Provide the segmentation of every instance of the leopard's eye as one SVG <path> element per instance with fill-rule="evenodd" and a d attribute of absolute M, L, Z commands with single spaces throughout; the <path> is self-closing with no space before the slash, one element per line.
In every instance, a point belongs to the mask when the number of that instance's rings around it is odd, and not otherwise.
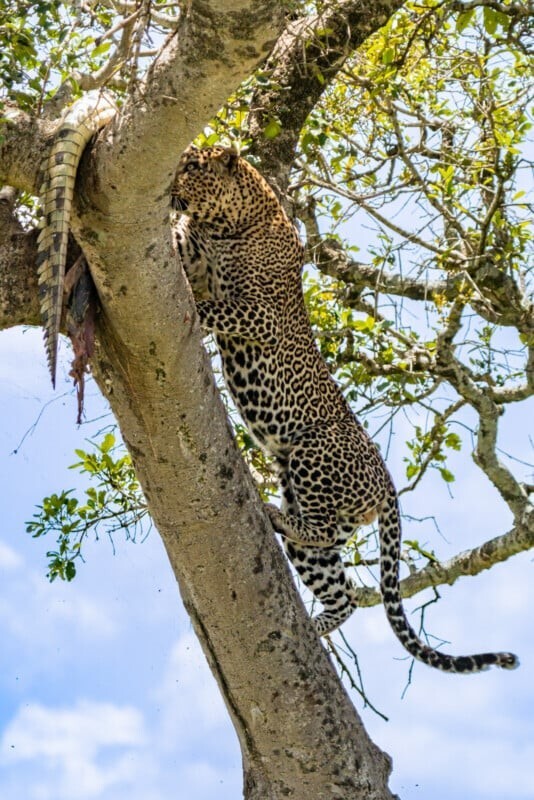
<path fill-rule="evenodd" d="M 198 163 L 196 162 L 190 162 L 185 166 L 184 170 L 187 174 L 187 172 L 192 172 L 198 169 L 199 167 Z"/>

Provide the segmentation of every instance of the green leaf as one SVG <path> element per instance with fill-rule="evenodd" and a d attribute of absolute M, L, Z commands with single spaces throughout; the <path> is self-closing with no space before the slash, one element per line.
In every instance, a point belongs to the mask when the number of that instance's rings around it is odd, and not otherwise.
<path fill-rule="evenodd" d="M 451 449 L 458 451 L 462 450 L 461 449 L 462 443 L 461 439 L 459 435 L 455 433 L 448 433 L 444 440 L 445 445 Z"/>
<path fill-rule="evenodd" d="M 456 26 L 456 31 L 461 34 L 470 23 L 474 15 L 475 9 L 470 9 L 470 10 L 460 13 L 457 19 Z"/>
<path fill-rule="evenodd" d="M 408 479 L 410 479 L 414 477 L 418 474 L 420 470 L 418 466 L 412 463 L 409 463 L 406 468 L 406 475 Z"/>
<path fill-rule="evenodd" d="M 491 35 L 495 34 L 499 21 L 498 15 L 496 11 L 490 7 L 484 6 L 483 12 L 483 16 L 484 26 L 487 33 Z"/>
<path fill-rule="evenodd" d="M 355 330 L 362 331 L 366 331 L 370 332 L 374 329 L 376 322 L 375 318 L 371 316 L 367 316 L 365 320 L 355 320 L 354 325 Z"/>
<path fill-rule="evenodd" d="M 115 444 L 115 436 L 111 433 L 107 433 L 99 447 L 102 453 L 108 453 L 112 449 Z"/>
<path fill-rule="evenodd" d="M 441 467 L 440 466 L 439 471 L 444 481 L 448 483 L 451 483 L 455 481 L 455 477 L 453 473 L 445 467 Z"/>
<path fill-rule="evenodd" d="M 278 136 L 282 129 L 281 123 L 273 118 L 268 122 L 263 131 L 264 135 L 267 139 L 272 139 Z"/>
<path fill-rule="evenodd" d="M 134 531 L 126 536 L 135 540 L 135 532 L 143 518 L 149 514 L 131 463 L 131 458 L 127 452 L 115 460 L 110 453 L 117 439 L 109 432 L 100 443 L 93 443 L 96 452 L 89 453 L 80 449 L 76 451 L 81 460 L 76 466 L 81 473 L 88 473 L 92 482 L 85 490 L 84 504 L 71 495 L 73 490 L 63 491 L 46 497 L 31 521 L 26 522 L 26 531 L 35 538 L 51 532 L 57 537 L 57 550 L 49 551 L 49 579 L 73 580 L 76 573 L 74 560 L 81 556 L 81 545 L 88 533 L 93 530 L 97 536 L 100 528 L 106 528 L 112 533 L 121 528 Z"/>
<path fill-rule="evenodd" d="M 328 28 L 321 28 L 316 30 L 316 35 L 319 37 L 323 37 L 334 34 L 334 28 L 330 28 L 326 27 Z"/>
<path fill-rule="evenodd" d="M 94 48 L 91 52 L 90 57 L 95 58 L 108 52 L 111 46 L 111 41 L 106 40 Z"/>
<path fill-rule="evenodd" d="M 438 561 L 433 551 L 429 551 L 422 547 L 417 540 L 404 540 L 404 544 L 417 552 L 422 555 L 430 561 L 434 562 Z"/>

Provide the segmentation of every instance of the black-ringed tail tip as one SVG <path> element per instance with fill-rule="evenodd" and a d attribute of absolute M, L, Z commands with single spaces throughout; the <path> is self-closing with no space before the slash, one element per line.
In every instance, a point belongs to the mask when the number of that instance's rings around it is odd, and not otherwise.
<path fill-rule="evenodd" d="M 67 110 L 58 122 L 51 145 L 41 164 L 42 183 L 40 189 L 40 198 L 42 214 L 40 224 L 41 229 L 38 239 L 37 259 L 40 307 L 48 365 L 54 388 L 56 379 L 58 339 L 63 307 L 63 291 L 68 239 L 77 168 L 84 149 L 92 136 L 115 117 L 117 109 L 111 97 L 100 91 L 96 90 L 88 93 Z"/>
<path fill-rule="evenodd" d="M 397 580 L 398 576 L 397 570 L 389 574 L 392 552 L 383 541 L 382 545 L 385 550 L 382 566 L 382 597 L 387 618 L 393 631 L 404 648 L 415 658 L 431 667 L 447 672 L 466 674 L 478 672 L 486 670 L 493 666 L 505 669 L 515 669 L 519 664 L 519 660 L 515 654 L 507 652 L 493 652 L 457 656 L 451 655 L 435 649 L 425 644 L 410 625 L 403 607 Z"/>
<path fill-rule="evenodd" d="M 470 674 L 487 670 L 493 666 L 509 670 L 516 669 L 519 665 L 519 660 L 515 654 L 506 652 L 498 653 L 485 653 L 466 656 L 451 656 L 429 648 L 427 653 L 417 652 L 417 648 L 411 649 L 405 645 L 406 649 L 416 658 L 430 666 L 448 672 L 460 674 Z"/>

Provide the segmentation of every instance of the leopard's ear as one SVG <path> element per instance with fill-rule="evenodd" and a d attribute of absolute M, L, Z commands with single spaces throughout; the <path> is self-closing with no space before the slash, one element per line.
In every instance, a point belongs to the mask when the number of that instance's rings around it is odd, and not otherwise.
<path fill-rule="evenodd" d="M 221 172 L 224 172 L 229 175 L 233 175 L 236 170 L 239 156 L 232 148 L 223 148 L 216 158 L 214 164 Z"/>

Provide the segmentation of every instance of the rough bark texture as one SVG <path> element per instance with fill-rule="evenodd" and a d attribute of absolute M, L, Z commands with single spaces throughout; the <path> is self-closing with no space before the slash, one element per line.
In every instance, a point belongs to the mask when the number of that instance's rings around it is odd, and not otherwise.
<path fill-rule="evenodd" d="M 104 385 L 111 379 L 111 400 L 148 497 L 152 513 L 166 545 L 185 603 L 212 669 L 219 682 L 242 745 L 248 798 L 317 797 L 387 797 L 387 762 L 370 743 L 310 626 L 290 579 L 284 558 L 266 525 L 254 488 L 229 435 L 226 419 L 205 361 L 198 358 L 198 334 L 186 319 L 174 363 L 147 372 L 141 362 L 128 364 L 121 374 L 111 373 L 101 361 L 101 381 Z M 105 340 L 106 357 L 117 343 Z M 124 362 L 118 349 L 112 363 Z"/>
<path fill-rule="evenodd" d="M 272 20 L 278 6 L 271 2 L 245 4 L 228 0 L 215 6 L 195 2 L 153 67 L 146 89 L 136 95 L 83 159 L 78 180 L 78 213 L 72 228 L 89 262 L 102 305 L 97 334 L 96 379 L 116 415 L 195 628 L 235 725 L 243 752 L 246 797 L 250 800 L 329 798 L 384 800 L 393 797 L 388 789 L 389 759 L 372 744 L 312 629 L 291 580 L 288 567 L 266 521 L 254 487 L 233 442 L 201 343 L 192 297 L 173 253 L 168 222 L 168 187 L 179 153 L 259 60 L 278 30 Z M 34 236 L 18 230 L 5 201 L 1 240 L 4 251 L 0 271 L 2 326 L 37 322 L 36 284 L 32 258 Z M 16 113 L 3 130 L 5 137 L 0 154 L 0 175 L 7 183 L 35 192 L 38 184 L 35 164 L 40 163 L 49 128 Z"/>
<path fill-rule="evenodd" d="M 4 187 L 0 192 L 0 329 L 11 326 L 22 324 L 38 325 L 40 317 L 37 290 L 37 272 L 35 266 L 37 231 L 25 232 L 20 224 L 13 216 L 13 205 L 16 194 L 8 187 Z"/>

